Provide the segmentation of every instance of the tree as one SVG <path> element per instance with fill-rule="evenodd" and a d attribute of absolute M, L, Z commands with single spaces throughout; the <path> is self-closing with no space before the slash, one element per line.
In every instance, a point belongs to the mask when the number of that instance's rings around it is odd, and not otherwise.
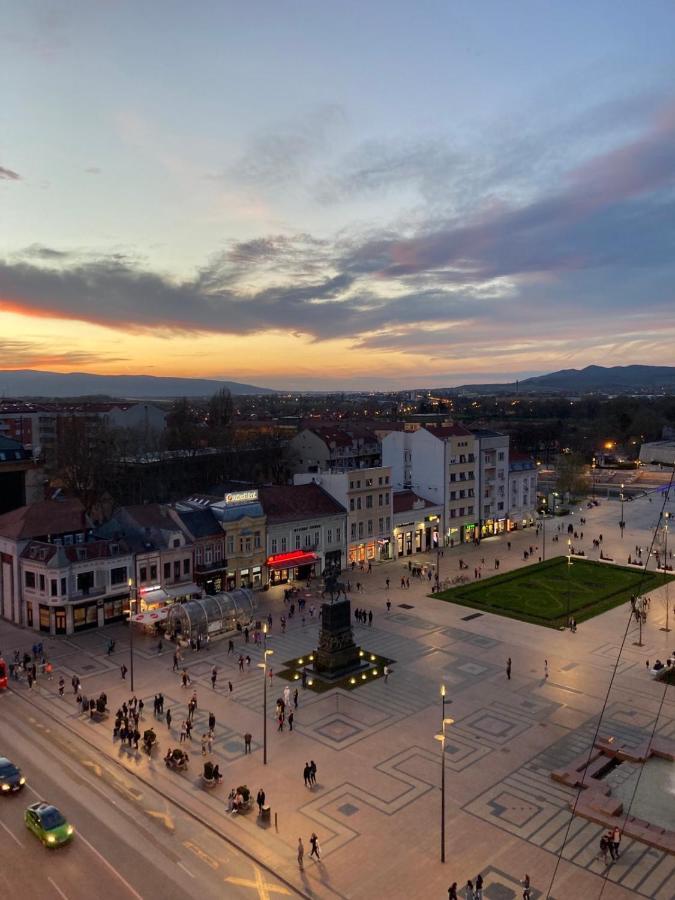
<path fill-rule="evenodd" d="M 194 455 L 202 444 L 204 434 L 203 423 L 196 408 L 190 404 L 187 398 L 181 398 L 174 401 L 167 416 L 167 449 L 172 450 L 178 450 Z"/>
<path fill-rule="evenodd" d="M 101 419 L 75 415 L 59 420 L 59 431 L 57 447 L 57 473 L 67 493 L 80 499 L 88 515 L 95 511 L 100 512 L 106 500 L 111 501 L 116 480 L 117 454 L 114 432 Z"/>
<path fill-rule="evenodd" d="M 234 409 L 231 394 L 226 388 L 222 388 L 211 397 L 208 403 L 206 419 L 208 445 L 218 449 L 224 449 L 230 446 L 232 437 L 232 424 Z"/>
<path fill-rule="evenodd" d="M 558 492 L 562 494 L 578 495 L 585 494 L 588 489 L 588 477 L 583 457 L 576 453 L 570 453 L 568 454 L 561 454 L 557 466 L 557 482 L 556 487 Z"/>

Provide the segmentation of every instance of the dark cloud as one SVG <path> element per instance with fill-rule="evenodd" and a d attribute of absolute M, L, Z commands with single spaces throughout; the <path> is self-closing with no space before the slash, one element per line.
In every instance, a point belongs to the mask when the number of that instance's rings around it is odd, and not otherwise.
<path fill-rule="evenodd" d="M 0 166 L 0 180 L 20 180 L 21 176 L 16 172 L 10 169 Z"/>
<path fill-rule="evenodd" d="M 37 244 L 33 244 L 23 249 L 20 254 L 21 256 L 40 259 L 50 261 L 65 260 L 73 255 L 67 251 L 63 251 Z"/>
<path fill-rule="evenodd" d="M 73 254 L 64 260 L 60 252 L 35 245 L 23 259 L 0 263 L 0 307 L 107 324 L 117 328 L 243 334 L 274 330 L 310 335 L 317 340 L 346 337 L 365 349 L 402 349 L 444 357 L 446 347 L 465 355 L 485 347 L 485 339 L 517 341 L 520 334 L 534 340 L 543 327 L 549 335 L 581 315 L 596 337 L 616 326 L 630 333 L 640 308 L 658 311 L 664 327 L 673 323 L 675 256 L 675 107 L 662 111 L 641 134 L 575 168 L 560 180 L 556 191 L 522 202 L 483 204 L 469 214 L 430 217 L 413 231 L 404 225 L 381 232 L 339 234 L 332 242 L 307 234 L 267 236 L 229 244 L 189 279 L 177 280 L 147 270 L 142 262 L 124 254 L 102 258 Z M 362 178 L 378 184 L 397 168 L 392 159 Z M 422 149 L 400 164 L 410 178 L 421 170 Z M 652 329 L 652 321 L 634 327 Z"/>

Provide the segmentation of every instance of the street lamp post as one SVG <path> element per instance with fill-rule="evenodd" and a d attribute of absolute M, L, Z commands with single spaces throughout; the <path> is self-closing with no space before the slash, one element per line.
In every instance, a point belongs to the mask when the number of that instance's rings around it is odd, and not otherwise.
<path fill-rule="evenodd" d="M 671 514 L 665 511 L 664 516 L 665 520 L 664 533 L 664 559 L 663 563 L 664 571 L 664 580 L 666 595 L 666 622 L 664 630 L 666 632 L 670 632 L 669 623 L 669 607 L 668 584 L 668 547 L 667 543 L 668 533 L 668 525 Z"/>
<path fill-rule="evenodd" d="M 546 498 L 542 498 L 542 533 L 543 537 L 542 546 L 542 561 L 545 561 L 546 557 L 546 544 L 545 525 L 546 503 L 547 503 Z"/>
<path fill-rule="evenodd" d="M 442 758 L 441 763 L 441 862 L 445 864 L 445 760 L 445 745 L 446 735 L 445 731 L 446 725 L 452 725 L 455 721 L 451 718 L 445 718 L 445 708 L 446 702 L 453 702 L 446 700 L 446 690 L 445 685 L 441 685 L 442 717 L 442 728 L 440 734 L 435 735 L 435 738 L 440 741 Z"/>
<path fill-rule="evenodd" d="M 134 627 L 133 620 L 134 610 L 133 606 L 136 600 L 136 589 L 134 580 L 130 578 L 128 581 L 130 595 L 129 630 L 130 662 L 130 688 L 133 695 L 134 689 L 134 645 L 133 641 L 134 635 Z"/>
<path fill-rule="evenodd" d="M 263 764 L 267 765 L 267 658 L 275 652 L 267 647 L 267 624 L 263 624 L 263 663 L 257 665 L 263 670 L 264 689 L 263 692 Z"/>
<path fill-rule="evenodd" d="M 567 624 L 569 627 L 570 619 L 571 591 L 571 576 L 572 554 L 572 550 L 571 539 L 568 538 L 567 570 Z"/>
<path fill-rule="evenodd" d="M 620 526 L 621 537 L 623 540 L 625 524 L 624 517 L 624 485 L 623 483 L 620 485 L 621 489 L 620 497 L 621 503 L 621 520 L 619 524 Z"/>
<path fill-rule="evenodd" d="M 592 499 L 595 500 L 596 494 L 596 483 L 595 479 L 596 475 L 596 465 L 597 465 L 595 456 L 593 457 L 592 464 Z"/>

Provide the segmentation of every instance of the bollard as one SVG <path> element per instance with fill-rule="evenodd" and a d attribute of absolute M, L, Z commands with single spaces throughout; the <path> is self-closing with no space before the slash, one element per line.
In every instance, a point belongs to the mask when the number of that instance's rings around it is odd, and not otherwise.
<path fill-rule="evenodd" d="M 278 822 L 277 813 L 275 812 L 274 820 L 275 822 L 275 830 L 278 831 Z"/>

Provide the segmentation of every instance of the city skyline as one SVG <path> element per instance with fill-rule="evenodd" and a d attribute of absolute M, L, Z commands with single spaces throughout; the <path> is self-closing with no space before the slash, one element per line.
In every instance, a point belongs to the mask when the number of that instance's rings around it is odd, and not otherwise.
<path fill-rule="evenodd" d="M 538 3 L 486 3 L 344 4 L 338 10 L 298 2 L 280 6 L 205 3 L 191 10 L 179 2 L 154 6 L 23 3 L 9 11 L 3 45 L 7 92 L 0 152 L 0 199 L 6 231 L 0 256 L 0 367 L 224 378 L 284 389 L 375 389 L 512 380 L 564 368 L 635 363 L 670 364 L 674 337 L 675 99 L 671 40 L 675 11 L 667 2 L 618 8 L 607 2 L 542 8 Z"/>

